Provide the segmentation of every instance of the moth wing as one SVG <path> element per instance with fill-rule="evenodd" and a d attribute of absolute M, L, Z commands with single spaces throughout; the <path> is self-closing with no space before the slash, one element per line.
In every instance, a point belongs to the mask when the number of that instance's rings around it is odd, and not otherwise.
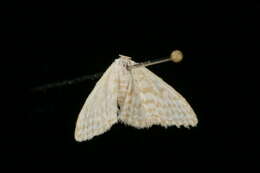
<path fill-rule="evenodd" d="M 75 140 L 80 142 L 86 140 L 90 139 L 105 132 L 111 128 L 111 126 L 117 122 L 117 114 L 118 110 L 117 103 L 118 86 L 116 82 L 117 76 L 115 64 L 112 64 L 97 83 L 86 100 L 80 112 L 76 123 L 75 136 Z"/>
<path fill-rule="evenodd" d="M 120 112 L 119 117 L 120 121 L 138 128 L 142 128 L 149 127 L 153 125 L 161 125 L 166 127 L 169 126 L 176 125 L 177 127 L 182 126 L 188 127 L 191 126 L 195 126 L 198 122 L 197 118 L 195 113 L 189 104 L 184 97 L 179 94 L 176 90 L 165 82 L 160 78 L 145 67 L 139 67 L 141 68 L 132 69 L 130 73 L 131 73 L 132 77 L 127 91 L 127 95 L 123 106 Z"/>

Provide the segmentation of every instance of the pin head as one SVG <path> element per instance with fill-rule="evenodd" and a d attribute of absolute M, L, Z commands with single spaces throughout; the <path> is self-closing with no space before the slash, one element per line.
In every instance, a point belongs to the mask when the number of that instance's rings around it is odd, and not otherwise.
<path fill-rule="evenodd" d="M 182 61 L 183 57 L 183 56 L 182 52 L 178 50 L 175 50 L 171 53 L 170 58 L 173 62 L 177 63 L 181 61 Z"/>

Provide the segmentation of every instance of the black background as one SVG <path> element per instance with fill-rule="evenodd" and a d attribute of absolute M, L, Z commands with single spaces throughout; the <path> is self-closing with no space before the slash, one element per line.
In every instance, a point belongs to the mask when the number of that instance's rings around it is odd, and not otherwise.
<path fill-rule="evenodd" d="M 25 6 L 36 5 L 32 8 L 20 8 L 20 4 L 16 4 L 17 11 L 12 9 L 14 18 L 10 23 L 15 22 L 10 29 L 14 37 L 11 42 L 15 44 L 15 49 L 11 50 L 8 61 L 13 65 L 8 74 L 15 76 L 14 85 L 20 88 L 14 92 L 16 105 L 11 111 L 12 126 L 18 127 L 10 138 L 6 155 L 14 163 L 19 163 L 24 167 L 39 166 L 43 168 L 52 166 L 81 168 L 86 169 L 95 165 L 99 167 L 111 167 L 115 169 L 122 166 L 126 169 L 131 168 L 136 169 L 140 166 L 144 168 L 166 168 L 175 167 L 178 161 L 184 164 L 188 161 L 198 161 L 197 168 L 209 160 L 215 168 L 225 162 L 228 166 L 232 162 L 253 160 L 257 153 L 257 126 L 253 125 L 257 114 L 252 112 L 257 107 L 251 96 L 255 96 L 252 91 L 253 83 L 257 80 L 255 64 L 257 57 L 255 53 L 256 47 L 255 43 L 258 39 L 257 30 L 259 5 L 229 4 L 191 4 L 181 5 L 176 3 L 163 5 L 154 4 L 138 5 L 121 4 L 116 6 L 109 4 L 96 5 L 80 4 L 76 7 L 69 4 L 48 5 L 44 4 L 21 4 Z M 121 124 L 114 125 L 111 130 L 86 142 L 78 143 L 74 140 L 75 123 L 79 112 L 86 98 L 93 88 L 97 80 L 90 80 L 74 85 L 51 89 L 45 92 L 31 92 L 31 88 L 45 84 L 70 79 L 88 74 L 93 74 L 104 71 L 121 53 L 132 57 L 137 62 L 168 56 L 174 48 L 184 52 L 184 60 L 180 64 L 166 63 L 148 68 L 162 78 L 184 96 L 193 107 L 199 120 L 198 126 L 189 130 L 184 128 L 171 127 L 167 129 L 154 125 L 151 129 L 138 130 Z M 10 151 L 15 154 L 10 156 Z"/>

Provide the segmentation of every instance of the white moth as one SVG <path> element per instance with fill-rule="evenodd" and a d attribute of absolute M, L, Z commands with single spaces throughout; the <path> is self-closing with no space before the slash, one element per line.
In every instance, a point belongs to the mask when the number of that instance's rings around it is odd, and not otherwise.
<path fill-rule="evenodd" d="M 97 83 L 84 104 L 82 109 L 79 114 L 76 125 L 75 134 L 75 140 L 80 142 L 81 141 L 88 140 L 109 130 L 114 123 L 121 122 L 139 128 L 147 128 L 153 125 L 160 125 L 166 127 L 174 125 L 178 127 L 182 126 L 187 127 L 192 126 L 196 126 L 198 122 L 196 115 L 186 100 L 173 88 L 156 75 L 146 68 L 144 67 L 135 68 L 130 70 L 126 67 L 136 64 L 130 57 L 122 56 L 115 60 Z"/>

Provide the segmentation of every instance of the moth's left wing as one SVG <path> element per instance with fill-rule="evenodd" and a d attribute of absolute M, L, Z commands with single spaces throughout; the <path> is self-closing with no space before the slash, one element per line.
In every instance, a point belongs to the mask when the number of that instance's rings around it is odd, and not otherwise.
<path fill-rule="evenodd" d="M 117 116 L 118 108 L 117 104 L 118 90 L 118 85 L 117 81 L 118 75 L 116 65 L 114 62 L 107 70 L 98 82 L 97 82 L 95 87 L 89 95 L 80 112 L 77 120 L 75 132 L 75 137 L 76 141 L 81 141 L 88 140 L 109 130 L 112 125 L 117 122 Z"/>

